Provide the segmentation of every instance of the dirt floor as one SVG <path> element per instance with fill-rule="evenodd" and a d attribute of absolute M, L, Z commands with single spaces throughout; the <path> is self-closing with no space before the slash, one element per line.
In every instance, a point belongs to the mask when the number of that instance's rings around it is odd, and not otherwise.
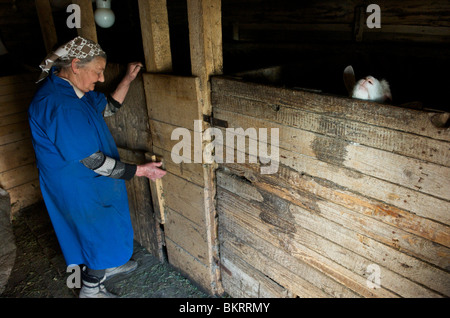
<path fill-rule="evenodd" d="M 22 211 L 13 221 L 13 229 L 16 240 L 17 252 L 15 263 L 4 292 L 0 296 L 2 298 L 78 298 L 79 289 L 68 288 L 66 282 L 71 272 L 66 273 L 66 265 L 46 210 L 44 204 L 39 204 L 31 208 Z M 133 258 L 140 266 L 133 272 L 127 275 L 119 275 L 104 283 L 108 290 L 122 298 L 208 298 L 209 296 L 203 292 L 188 280 L 166 263 L 161 263 L 136 242 Z"/>

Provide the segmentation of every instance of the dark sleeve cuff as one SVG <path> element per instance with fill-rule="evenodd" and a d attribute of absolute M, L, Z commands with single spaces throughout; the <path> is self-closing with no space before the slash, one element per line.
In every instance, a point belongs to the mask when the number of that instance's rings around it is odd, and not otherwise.
<path fill-rule="evenodd" d="M 129 180 L 131 179 L 135 176 L 137 168 L 137 165 L 129 164 L 125 164 L 125 169 L 124 173 L 120 178 L 125 180 Z"/>

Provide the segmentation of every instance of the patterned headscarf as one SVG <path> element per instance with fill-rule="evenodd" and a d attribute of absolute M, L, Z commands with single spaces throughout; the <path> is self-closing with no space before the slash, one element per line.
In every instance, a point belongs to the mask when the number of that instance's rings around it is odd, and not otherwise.
<path fill-rule="evenodd" d="M 42 70 L 42 72 L 37 82 L 37 83 L 41 81 L 47 77 L 51 68 L 55 62 L 55 61 L 59 59 L 64 60 L 69 60 L 74 58 L 83 59 L 89 56 L 97 56 L 105 53 L 100 46 L 100 45 L 90 40 L 84 38 L 79 36 L 68 42 L 46 56 L 39 66 Z"/>

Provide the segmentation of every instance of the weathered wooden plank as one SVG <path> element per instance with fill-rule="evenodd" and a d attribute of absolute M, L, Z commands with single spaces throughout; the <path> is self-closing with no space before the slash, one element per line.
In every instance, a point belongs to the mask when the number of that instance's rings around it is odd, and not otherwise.
<path fill-rule="evenodd" d="M 5 96 L 12 95 L 16 98 L 20 97 L 22 93 L 26 92 L 35 91 L 36 87 L 35 83 L 31 82 L 17 82 L 19 83 L 15 83 L 0 85 L 0 96 Z"/>
<path fill-rule="evenodd" d="M 190 254 L 168 238 L 166 240 L 166 244 L 168 255 L 169 263 L 176 268 L 182 273 L 191 279 L 209 293 L 213 294 L 217 292 L 217 287 L 214 279 L 215 275 L 211 266 L 205 265 L 192 255 Z"/>
<path fill-rule="evenodd" d="M 190 129 L 194 126 L 194 120 L 202 118 L 199 106 L 199 79 L 196 77 L 189 77 L 155 74 L 143 74 L 144 84 L 148 110 L 149 120 L 158 120 L 170 124 Z"/>
<path fill-rule="evenodd" d="M 37 78 L 38 74 L 39 73 L 30 72 L 32 73 L 26 73 L 14 75 L 0 77 L 0 86 L 10 85 L 11 84 L 20 84 L 22 83 L 29 82 L 30 84 L 35 82 Z"/>
<path fill-rule="evenodd" d="M 297 201 L 296 204 L 290 204 L 288 208 L 293 214 L 286 214 L 282 209 L 287 209 L 284 202 L 277 197 L 270 196 L 263 205 L 264 210 L 268 204 L 272 205 L 276 203 L 277 210 L 273 208 L 267 212 L 277 216 L 274 220 L 277 220 L 274 224 L 293 231 L 295 224 L 301 225 L 314 233 L 320 233 L 320 235 L 340 244 L 347 248 L 353 246 L 352 252 L 353 250 L 364 256 L 369 250 L 369 246 L 373 246 L 373 252 L 379 253 L 379 258 L 374 257 L 372 260 L 377 262 L 401 274 L 414 279 L 428 279 L 428 287 L 433 284 L 429 278 L 433 276 L 436 278 L 443 279 L 445 282 L 449 280 L 448 274 L 444 274 L 434 268 L 414 259 L 404 254 L 397 252 L 397 249 L 385 248 L 376 241 L 368 238 L 358 233 L 358 229 L 348 222 L 344 222 L 343 227 L 337 227 L 336 223 L 341 223 L 339 214 L 341 211 L 335 215 L 329 213 L 324 206 L 327 202 L 314 201 L 309 198 L 304 199 L 303 202 Z M 443 259 L 439 265 L 445 269 L 449 263 L 448 249 L 442 256 L 439 252 L 435 257 Z M 352 246 L 351 241 L 357 242 L 354 233 L 358 239 L 364 237 L 364 249 L 358 249 L 359 245 Z M 297 220 L 297 215 L 294 211 L 301 212 L 299 213 L 305 217 Z M 310 245 L 314 246 L 319 240 L 311 240 Z M 384 263 L 384 261 L 389 262 L 389 259 L 395 260 L 393 264 Z M 321 228 L 311 228 L 313 223 Z M 445 283 L 440 287 L 445 290 Z M 305 234 L 299 236 L 304 240 Z M 286 221 L 278 220 L 279 216 Z M 431 245 L 424 248 L 433 248 Z M 326 221 L 328 217 L 332 222 Z M 260 192 L 264 195 L 264 190 Z M 324 250 L 327 248 L 325 243 Z M 377 226 L 372 223 L 371 226 Z M 341 239 L 337 238 L 343 235 Z M 290 219 L 286 219 L 288 215 Z M 399 236 L 399 240 L 403 239 Z"/>
<path fill-rule="evenodd" d="M 279 146 L 285 149 L 315 158 L 325 162 L 347 168 L 415 190 L 445 199 L 450 200 L 450 168 L 416 159 L 407 157 L 394 153 L 346 141 L 342 141 L 334 138 L 296 128 L 289 127 L 252 117 L 218 109 L 214 112 L 216 117 L 227 121 L 229 128 L 242 128 L 267 129 L 269 134 L 271 128 L 279 130 Z M 267 142 L 259 134 L 258 141 Z"/>
<path fill-rule="evenodd" d="M 179 139 L 172 140 L 172 133 L 179 127 L 169 124 L 165 123 L 155 120 L 150 120 L 150 127 L 152 135 L 153 143 L 155 147 L 159 148 L 171 153 L 174 152 L 174 154 L 181 156 L 186 162 L 193 162 L 195 157 L 194 148 L 194 144 L 195 142 L 194 137 L 193 124 L 190 130 L 187 126 L 182 128 L 189 129 L 190 139 L 191 141 L 187 143 L 193 145 L 190 148 L 191 152 L 186 154 L 183 152 L 174 150 L 174 146 L 176 145 L 184 139 L 184 137 L 178 137 Z M 201 150 L 201 144 L 200 147 L 200 153 L 202 153 Z"/>
<path fill-rule="evenodd" d="M 320 233 L 327 239 L 337 243 L 354 252 L 364 256 L 370 260 L 391 270 L 421 285 L 424 285 L 444 295 L 450 295 L 450 275 L 444 271 L 431 266 L 424 262 L 409 256 L 392 248 L 387 248 L 381 243 L 342 227 L 330 221 L 326 221 L 322 218 L 317 217 L 309 212 L 296 205 L 290 205 L 290 211 L 294 214 L 296 224 L 302 224 L 303 227 L 315 233 Z"/>
<path fill-rule="evenodd" d="M 0 173 L 0 187 L 6 190 L 13 188 L 32 181 L 38 179 L 38 172 L 35 162 L 29 164 L 5 171 Z"/>
<path fill-rule="evenodd" d="M 0 117 L 0 127 L 8 125 L 16 124 L 18 123 L 25 122 L 28 120 L 28 116 L 27 112 L 23 111 L 21 112 L 10 115 L 4 116 L 5 117 Z M 0 111 L 1 113 L 1 108 Z"/>
<path fill-rule="evenodd" d="M 113 116 L 105 117 L 105 120 L 117 144 L 121 147 L 129 149 L 151 150 L 151 135 L 149 131 L 148 114 L 144 91 L 143 79 L 140 73 L 130 86 L 129 90 L 120 110 Z M 104 83 L 103 86 L 98 85 L 98 89 L 107 94 L 113 91 L 115 88 L 114 84 L 122 77 L 125 71 L 125 67 L 117 64 L 109 64 L 106 69 L 105 78 L 109 78 L 108 82 Z"/>
<path fill-rule="evenodd" d="M 23 92 L 19 95 L 8 95 L 0 96 L 0 118 L 4 116 L 21 112 L 27 111 L 28 108 L 34 94 L 34 91 L 29 91 L 27 92 Z"/>
<path fill-rule="evenodd" d="M 29 127 L 28 121 L 24 121 L 22 122 L 14 123 L 9 125 L 1 126 L 0 127 L 0 145 L 4 145 L 10 143 L 16 142 L 31 137 L 31 133 Z"/>
<path fill-rule="evenodd" d="M 222 74 L 223 70 L 222 36 L 221 11 L 221 0 L 187 0 L 189 31 L 189 37 L 192 75 L 199 77 L 201 88 L 200 92 L 201 100 L 199 104 L 202 114 L 211 114 L 212 106 L 210 100 L 210 88 L 208 84 L 210 76 L 215 75 Z"/>
<path fill-rule="evenodd" d="M 330 184 L 322 183 L 308 176 L 300 174 L 282 166 L 279 175 L 260 175 L 253 165 L 225 164 L 226 169 L 235 174 L 243 176 L 252 182 L 252 187 L 242 187 L 242 182 L 221 173 L 217 181 L 220 186 L 234 193 L 238 193 L 241 197 L 262 202 L 263 198 L 258 191 L 263 190 L 274 196 L 282 198 L 307 209 L 312 213 L 321 213 L 322 216 L 353 230 L 354 231 L 394 248 L 408 253 L 444 269 L 448 266 L 450 259 L 449 242 L 442 242 L 446 247 L 433 243 L 437 230 L 448 234 L 449 228 L 437 223 L 432 223 L 426 227 L 428 220 L 422 220 L 415 216 L 404 213 L 405 218 L 409 219 L 409 227 L 413 226 L 417 234 L 411 235 L 406 226 L 399 225 L 391 221 L 384 223 L 382 218 L 374 218 L 370 212 L 370 203 L 350 194 L 343 196 L 344 192 L 342 189 L 334 189 Z M 250 197 L 246 192 L 251 190 Z M 424 231 L 427 235 L 422 234 Z"/>
<path fill-rule="evenodd" d="M 439 295 L 410 280 L 403 278 L 411 263 L 405 264 L 407 269 L 401 268 L 399 275 L 390 268 L 386 261 L 392 253 L 392 249 L 378 247 L 380 255 L 372 255 L 365 249 L 370 249 L 371 243 L 366 237 L 364 242 L 358 241 L 364 236 L 357 236 L 343 228 L 333 228 L 333 223 L 328 223 L 323 220 L 316 222 L 323 228 L 319 230 L 313 230 L 309 221 L 310 216 L 321 218 L 312 213 L 308 212 L 308 219 L 291 221 L 285 219 L 282 212 L 273 208 L 269 210 L 259 204 L 255 204 L 224 191 L 219 191 L 219 203 L 221 214 L 224 210 L 231 218 L 228 222 L 245 222 L 243 226 L 251 232 L 245 239 L 243 237 L 243 231 L 238 229 L 236 234 L 244 240 L 244 246 L 248 245 L 253 246 L 257 245 L 264 252 L 268 248 L 261 246 L 262 242 L 250 243 L 255 241 L 254 234 L 273 244 L 277 242 L 281 250 L 300 259 L 358 293 L 367 297 L 380 296 L 380 289 L 369 290 L 366 285 L 364 276 L 368 265 L 375 263 L 381 267 L 382 281 L 382 287 L 391 290 L 400 295 L 407 297 L 435 297 Z M 434 285 L 431 277 L 427 277 L 427 286 Z M 268 198 L 267 205 L 280 200 L 272 198 Z M 316 284 L 324 284 L 323 277 L 317 279 Z M 237 224 L 228 227 L 230 231 L 235 231 Z M 437 286 L 445 290 L 445 283 Z M 289 209 L 292 213 L 292 207 L 298 207 L 290 204 Z M 292 217 L 296 218 L 295 212 Z M 329 290 L 334 290 L 335 286 Z M 389 297 L 394 297 L 391 293 Z"/>
<path fill-rule="evenodd" d="M 164 191 L 166 208 L 167 207 L 179 213 L 196 224 L 200 225 L 205 224 L 204 205 L 204 193 L 205 189 L 195 184 L 169 173 L 167 173 L 162 180 Z"/>
<path fill-rule="evenodd" d="M 212 100 L 214 107 L 220 108 L 243 114 L 249 114 L 258 118 L 265 119 L 309 130 L 313 128 L 326 128 L 330 120 L 329 116 L 338 119 L 355 121 L 355 123 L 364 123 L 375 127 L 362 126 L 353 128 L 373 130 L 381 127 L 428 137 L 438 140 L 450 141 L 450 129 L 433 127 L 429 117 L 434 114 L 428 112 L 363 101 L 336 96 L 275 87 L 219 77 L 212 77 Z M 335 121 L 341 125 L 347 124 L 347 121 Z M 398 132 L 397 136 L 404 136 Z M 333 127 L 328 127 L 328 132 Z M 384 131 L 389 132 L 380 128 L 380 131 Z M 414 138 L 412 136 L 403 138 Z M 318 123 L 322 126 L 317 127 Z"/>
<path fill-rule="evenodd" d="M 164 164 L 165 170 L 171 173 L 188 181 L 203 187 L 205 186 L 205 183 L 203 175 L 203 168 L 201 163 L 188 163 L 184 162 L 178 163 L 174 163 L 171 157 L 171 152 L 157 147 L 156 148 L 155 144 L 153 148 L 155 153 L 160 154 L 160 158 L 164 158 Z"/>
<path fill-rule="evenodd" d="M 317 298 L 330 297 L 329 288 L 322 288 L 314 284 L 316 280 L 321 280 L 321 273 L 315 271 L 300 261 L 285 253 L 279 248 L 266 243 L 262 240 L 256 245 L 256 249 L 252 244 L 259 239 L 253 236 L 253 240 L 250 239 L 251 235 L 245 235 L 244 227 L 237 225 L 238 221 L 229 219 L 225 216 L 223 219 L 227 228 L 227 224 L 232 227 L 232 231 L 235 235 L 230 232 L 225 231 L 221 233 L 221 252 L 224 251 L 224 258 L 233 257 L 248 263 L 245 273 L 236 273 L 232 272 L 232 275 L 239 275 L 241 276 L 250 275 L 256 271 L 263 273 L 275 282 L 299 297 L 304 298 Z M 338 294 L 345 297 L 358 297 L 343 287 L 343 292 L 337 291 L 334 295 Z M 336 284 L 330 280 L 331 284 Z M 242 235 L 245 239 L 241 239 Z M 263 253 L 262 248 L 265 248 Z"/>
<path fill-rule="evenodd" d="M 445 224 L 450 226 L 450 217 L 448 213 L 449 207 L 448 201 L 444 200 L 428 195 L 388 182 L 369 176 L 363 174 L 356 171 L 347 169 L 321 161 L 317 159 L 280 148 L 279 151 L 280 165 L 284 165 L 293 169 L 302 175 L 305 174 L 319 179 L 333 187 L 350 191 L 359 197 L 364 196 L 371 202 L 377 202 L 373 205 L 378 207 L 373 210 L 373 215 L 383 215 L 391 222 L 404 222 L 397 219 L 400 215 L 404 216 L 404 211 L 409 211 L 421 217 L 431 219 Z M 449 234 L 445 231 L 430 231 L 429 233 L 433 240 L 438 239 L 441 244 L 448 244 L 449 240 Z M 405 225 L 409 223 L 409 230 L 417 234 L 417 221 L 410 221 L 407 217 Z M 393 207 L 385 208 L 385 203 Z M 242 150 L 234 149 L 235 154 Z M 229 151 L 228 148 L 223 151 Z M 389 220 L 394 215 L 393 219 Z"/>
<path fill-rule="evenodd" d="M 35 162 L 35 157 L 34 150 L 32 144 L 31 139 L 25 139 L 20 141 L 0 146 L 0 152 L 3 156 L 0 156 L 0 171 L 5 171 L 19 167 L 28 164 Z"/>
<path fill-rule="evenodd" d="M 51 52 L 54 48 L 57 43 L 57 36 L 52 14 L 52 9 L 49 0 L 35 0 L 36 7 L 36 11 L 38 16 L 45 45 L 47 53 Z"/>
<path fill-rule="evenodd" d="M 145 60 L 146 70 L 149 72 L 170 72 L 172 69 L 172 59 L 170 45 L 170 39 L 168 17 L 166 0 L 138 0 L 142 37 L 142 41 L 145 54 Z"/>
<path fill-rule="evenodd" d="M 448 202 L 417 192 L 412 192 L 408 189 L 357 173 L 348 173 L 348 171 L 335 167 L 331 167 L 327 164 L 317 160 L 312 160 L 306 156 L 298 156 L 282 149 L 280 151 L 280 157 L 285 158 L 282 163 L 301 173 L 305 173 L 311 176 L 318 177 L 338 186 L 349 189 L 364 196 L 384 202 L 399 208 L 416 214 L 422 217 L 427 218 L 450 225 L 450 221 L 448 213 Z M 445 238 L 443 242 L 449 242 Z"/>
<path fill-rule="evenodd" d="M 365 145 L 371 147 L 396 153 L 402 155 L 446 166 L 450 166 L 450 159 L 449 142 L 440 140 L 423 137 L 415 134 L 407 133 L 397 130 L 378 127 L 365 123 L 365 118 L 361 116 L 360 121 L 337 118 L 332 115 L 319 114 L 297 108 L 291 108 L 292 105 L 287 106 L 281 105 L 272 105 L 265 102 L 261 102 L 248 99 L 225 96 L 226 101 L 214 101 L 218 108 L 222 108 L 230 111 L 271 121 L 284 125 L 295 127 L 332 137 L 351 142 Z M 310 104 L 313 102 L 322 105 L 322 100 L 326 98 L 325 95 L 314 94 L 317 100 L 311 98 Z M 348 109 L 349 112 L 355 112 L 358 110 L 352 109 Z M 352 104 L 357 104 L 360 102 L 352 102 Z M 284 97 L 280 95 L 280 100 Z"/>
<path fill-rule="evenodd" d="M 165 236 L 175 243 L 204 264 L 208 264 L 208 247 L 206 231 L 204 227 L 193 222 L 182 215 L 169 208 L 166 208 Z"/>
<path fill-rule="evenodd" d="M 281 242 L 276 238 L 271 241 L 275 246 L 269 243 L 260 236 L 256 235 L 265 224 L 259 222 L 253 218 L 247 213 L 247 209 L 253 209 L 253 206 L 247 202 L 240 201 L 238 197 L 230 196 L 224 191 L 220 191 L 218 198 L 218 207 L 220 222 L 223 224 L 226 231 L 221 233 L 221 244 L 232 250 L 239 257 L 255 268 L 263 272 L 270 277 L 296 294 L 306 297 L 326 297 L 325 295 L 337 297 L 358 297 L 358 295 L 328 276 L 323 274 L 322 271 L 311 266 L 303 260 L 294 257 L 289 253 L 285 249 L 287 241 Z M 234 234 L 235 239 L 226 234 L 228 232 Z M 268 236 L 271 235 L 263 230 L 264 235 Z M 277 267 L 277 263 L 282 265 Z"/>
<path fill-rule="evenodd" d="M 234 298 L 291 298 L 297 296 L 264 274 L 248 264 L 236 255 L 233 250 L 223 245 L 222 244 L 220 256 L 221 254 L 222 282 L 227 293 L 227 294 Z"/>

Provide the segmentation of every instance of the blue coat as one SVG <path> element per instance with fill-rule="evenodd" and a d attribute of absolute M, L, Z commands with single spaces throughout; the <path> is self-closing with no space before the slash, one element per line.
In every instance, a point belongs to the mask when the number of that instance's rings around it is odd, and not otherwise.
<path fill-rule="evenodd" d="M 115 179 L 99 175 L 86 167 L 79 161 L 98 151 L 102 151 L 106 155 L 119 160 L 118 151 L 113 138 L 103 118 L 102 114 L 107 102 L 103 94 L 93 91 L 87 93 L 80 99 L 70 84 L 52 73 L 38 90 L 29 108 L 29 120 L 39 173 L 41 191 L 67 265 L 83 264 L 92 269 L 104 269 L 122 265 L 130 259 L 133 251 L 133 234 L 124 180 Z"/>

